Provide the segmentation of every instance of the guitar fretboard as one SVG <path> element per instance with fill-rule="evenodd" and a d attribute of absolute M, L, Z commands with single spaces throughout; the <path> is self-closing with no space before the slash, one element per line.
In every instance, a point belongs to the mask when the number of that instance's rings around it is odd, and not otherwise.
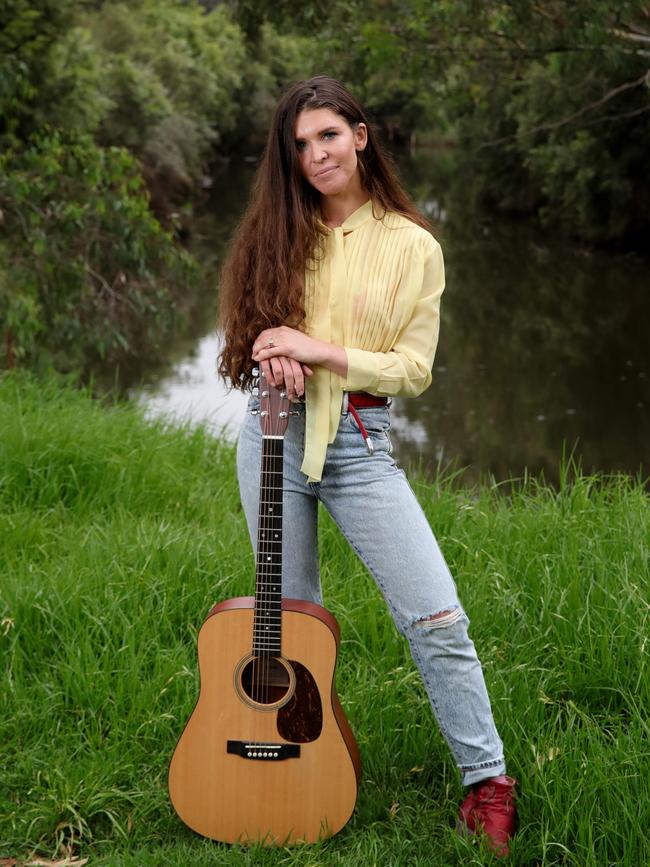
<path fill-rule="evenodd" d="M 261 463 L 256 572 L 256 584 L 253 641 L 253 653 L 257 656 L 279 656 L 281 652 L 281 597 L 282 557 L 283 437 L 264 437 L 262 439 L 262 458 Z"/>

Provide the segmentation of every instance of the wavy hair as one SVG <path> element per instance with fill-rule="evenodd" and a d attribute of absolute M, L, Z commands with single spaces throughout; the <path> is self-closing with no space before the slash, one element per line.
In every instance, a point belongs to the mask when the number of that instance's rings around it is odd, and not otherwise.
<path fill-rule="evenodd" d="M 299 329 L 305 324 L 304 277 L 310 259 L 317 258 L 325 234 L 318 224 L 320 213 L 320 193 L 302 177 L 295 137 L 296 118 L 304 110 L 326 108 L 341 116 L 353 130 L 360 122 L 366 125 L 368 133 L 366 148 L 357 154 L 362 187 L 372 199 L 375 215 L 382 218 L 389 210 L 403 215 L 428 230 L 427 222 L 401 186 L 391 160 L 382 149 L 361 105 L 340 82 L 323 74 L 292 85 L 280 100 L 275 112 L 264 153 L 255 177 L 248 207 L 234 236 L 221 272 L 219 324 L 224 336 L 224 345 L 219 358 L 218 373 L 236 388 L 246 390 L 252 382 L 252 346 L 259 333 L 266 328 L 286 324 Z"/>

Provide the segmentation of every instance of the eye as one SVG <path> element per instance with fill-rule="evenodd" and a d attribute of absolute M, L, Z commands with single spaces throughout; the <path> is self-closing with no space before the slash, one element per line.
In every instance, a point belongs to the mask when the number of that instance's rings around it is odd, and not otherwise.
<path fill-rule="evenodd" d="M 303 141 L 297 141 L 296 144 L 296 149 L 300 152 L 304 150 L 305 148 L 305 142 Z"/>
<path fill-rule="evenodd" d="M 328 131 L 323 134 L 323 139 L 328 139 L 336 137 L 337 133 L 333 131 Z"/>

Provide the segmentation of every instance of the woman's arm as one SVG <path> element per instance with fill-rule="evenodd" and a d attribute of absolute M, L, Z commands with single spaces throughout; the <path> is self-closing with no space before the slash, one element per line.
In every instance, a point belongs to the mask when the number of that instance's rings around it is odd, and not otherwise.
<path fill-rule="evenodd" d="M 440 245 L 428 234 L 422 270 L 418 277 L 419 287 L 417 296 L 406 323 L 396 336 L 389 352 L 373 352 L 358 348 L 346 347 L 348 369 L 343 384 L 344 389 L 350 391 L 366 391 L 380 395 L 414 397 L 422 393 L 431 384 L 431 372 L 438 340 L 440 312 L 440 301 L 445 285 L 444 263 Z"/>

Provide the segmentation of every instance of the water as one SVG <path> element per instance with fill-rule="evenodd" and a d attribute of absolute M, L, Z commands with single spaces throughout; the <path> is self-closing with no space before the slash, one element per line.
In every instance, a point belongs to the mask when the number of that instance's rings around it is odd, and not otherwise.
<path fill-rule="evenodd" d="M 572 453 L 586 471 L 646 473 L 650 465 L 650 381 L 648 263 L 639 257 L 590 252 L 532 227 L 527 221 L 496 218 L 463 209 L 462 183 L 443 177 L 433 155 L 425 155 L 402 166 L 410 190 L 434 221 L 445 254 L 447 285 L 443 298 L 441 332 L 431 388 L 417 400 L 396 399 L 393 404 L 393 439 L 397 460 L 405 466 L 416 461 L 432 474 L 441 466 L 465 467 L 464 480 L 471 482 L 491 476 L 498 481 L 531 473 L 556 483 L 562 454 Z M 151 412 L 207 423 L 214 431 L 234 439 L 247 402 L 239 392 L 228 392 L 214 373 L 219 341 L 211 328 L 216 300 L 211 292 L 206 301 L 203 333 L 163 372 L 148 371 L 130 393 Z M 252 172 L 251 166 L 239 166 L 216 178 L 213 211 L 197 224 L 199 255 L 215 257 L 238 218 Z"/>

